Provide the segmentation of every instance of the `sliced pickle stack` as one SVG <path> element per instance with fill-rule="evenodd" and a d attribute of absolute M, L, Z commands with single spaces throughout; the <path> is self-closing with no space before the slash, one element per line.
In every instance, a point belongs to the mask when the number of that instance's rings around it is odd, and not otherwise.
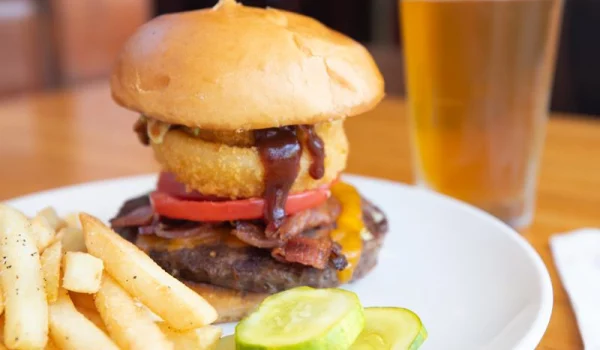
<path fill-rule="evenodd" d="M 417 350 L 427 337 L 427 332 L 418 316 L 408 309 L 392 307 L 383 307 L 363 308 L 356 294 L 342 289 L 315 289 L 307 287 L 299 287 L 271 296 L 264 300 L 257 310 L 244 319 L 237 325 L 235 335 L 222 338 L 217 350 L 268 350 L 324 349 L 339 350 Z"/>

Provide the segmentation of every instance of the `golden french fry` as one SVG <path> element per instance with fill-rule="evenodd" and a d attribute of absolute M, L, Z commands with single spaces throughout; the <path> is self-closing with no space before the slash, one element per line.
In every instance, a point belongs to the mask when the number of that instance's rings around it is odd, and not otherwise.
<path fill-rule="evenodd" d="M 4 337 L 3 333 L 4 325 L 4 317 L 0 318 L 0 350 L 4 350 L 8 349 L 4 344 Z M 48 350 L 60 350 L 53 342 L 51 338 L 49 338 L 45 348 L 43 349 Z"/>
<path fill-rule="evenodd" d="M 5 327 L 4 317 L 1 317 L 0 320 L 0 350 L 7 349 L 4 345 L 4 325 Z"/>
<path fill-rule="evenodd" d="M 50 337 L 46 346 L 45 350 L 60 350 L 60 349 L 54 342 Z"/>
<path fill-rule="evenodd" d="M 102 330 L 106 333 L 108 333 L 104 324 L 96 308 L 94 299 L 94 295 L 85 293 L 69 292 L 70 297 L 77 310 Z"/>
<path fill-rule="evenodd" d="M 82 212 L 80 216 L 88 252 L 104 261 L 106 271 L 130 294 L 139 300 L 171 326 L 179 331 L 198 328 L 211 323 L 218 317 L 214 308 L 204 299 L 165 271 L 136 246 L 121 237 L 97 219 Z"/>
<path fill-rule="evenodd" d="M 70 297 L 74 304 L 78 309 L 81 308 L 91 309 L 95 310 L 96 308 L 94 300 L 94 296 L 91 294 L 85 293 L 69 292 Z"/>
<path fill-rule="evenodd" d="M 95 304 L 107 328 L 108 332 L 114 340 L 121 348 L 134 350 L 157 349 L 173 349 L 173 345 L 161 331 L 150 316 L 140 308 L 136 304 L 133 298 L 109 276 L 105 275 L 102 279 L 101 288 L 95 296 Z"/>
<path fill-rule="evenodd" d="M 40 257 L 47 299 L 49 303 L 56 301 L 60 284 L 60 270 L 63 253 L 61 241 L 56 241 L 44 250 Z"/>
<path fill-rule="evenodd" d="M 74 350 L 84 349 L 89 350 L 104 350 L 119 349 L 111 339 L 91 321 L 77 310 L 71 300 L 67 291 L 61 288 L 56 302 L 50 305 L 49 309 L 50 329 L 50 335 L 56 345 L 61 349 Z"/>
<path fill-rule="evenodd" d="M 5 319 L 4 342 L 10 349 L 24 349 L 45 348 L 48 338 L 48 307 L 39 254 L 35 243 L 29 230 L 29 220 L 20 212 L 4 204 L 0 204 L 0 245 L 1 269 L 0 280 L 4 290 L 5 306 Z"/>
<path fill-rule="evenodd" d="M 108 334 L 108 332 L 104 323 L 99 313 L 98 312 L 95 308 L 88 308 L 80 306 L 76 304 L 75 306 L 78 311 L 82 314 L 90 321 L 93 323 L 100 329 L 105 333 Z M 91 297 L 92 295 L 86 294 Z"/>
<path fill-rule="evenodd" d="M 80 252 L 66 252 L 63 261 L 63 281 L 62 285 L 66 290 L 82 293 L 96 293 L 100 287 L 102 276 L 103 266 L 103 261 L 89 254 Z"/>
<path fill-rule="evenodd" d="M 209 350 L 214 350 L 217 346 L 223 330 L 219 327 L 210 325 L 195 329 L 180 332 L 173 329 L 163 322 L 159 322 L 158 324 L 161 330 L 174 345 L 175 349 L 186 349 Z"/>
<path fill-rule="evenodd" d="M 81 223 L 79 219 L 79 212 L 74 212 L 66 215 L 63 219 L 66 225 L 66 227 L 69 227 L 81 229 Z"/>
<path fill-rule="evenodd" d="M 5 307 L 4 293 L 2 287 L 0 283 L 0 315 L 2 315 L 4 311 Z"/>
<path fill-rule="evenodd" d="M 32 237 L 35 241 L 38 251 L 39 252 L 43 252 L 44 249 L 54 241 L 56 233 L 52 225 L 46 217 L 41 215 L 37 215 L 31 219 L 31 223 L 30 230 Z"/>
<path fill-rule="evenodd" d="M 59 230 L 56 236 L 62 242 L 64 251 L 73 251 L 86 252 L 86 248 L 83 233 L 81 229 L 75 227 L 67 226 L 69 227 L 64 227 Z"/>
<path fill-rule="evenodd" d="M 153 312 L 146 306 L 137 300 L 136 299 L 136 304 L 143 312 L 147 313 L 149 318 L 150 318 L 155 322 L 165 322 L 160 317 Z"/>
<path fill-rule="evenodd" d="M 52 227 L 53 231 L 57 231 L 60 227 L 64 225 L 64 224 L 63 220 L 59 217 L 55 209 L 51 207 L 47 207 L 39 211 L 36 215 L 36 217 L 44 217 L 50 225 Z"/>

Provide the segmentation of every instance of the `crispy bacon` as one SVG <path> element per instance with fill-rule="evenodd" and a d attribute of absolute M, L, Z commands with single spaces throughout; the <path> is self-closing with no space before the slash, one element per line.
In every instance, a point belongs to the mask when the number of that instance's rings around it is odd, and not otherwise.
<path fill-rule="evenodd" d="M 151 224 L 154 220 L 154 211 L 150 205 L 146 205 L 137 208 L 122 216 L 114 218 L 110 222 L 113 228 L 127 227 L 140 226 L 146 226 Z"/>
<path fill-rule="evenodd" d="M 333 198 L 317 208 L 310 209 L 288 217 L 277 231 L 269 235 L 266 231 L 266 224 L 260 220 L 213 223 L 205 223 L 183 220 L 171 219 L 155 215 L 146 196 L 127 202 L 120 214 L 124 214 L 111 221 L 113 228 L 137 227 L 137 235 L 155 235 L 163 238 L 170 239 L 209 236 L 219 237 L 220 234 L 232 234 L 245 243 L 258 248 L 271 250 L 271 255 L 277 260 L 288 263 L 298 263 L 323 270 L 329 263 L 338 270 L 342 270 L 347 266 L 347 262 L 339 246 L 332 241 L 329 235 L 341 210 L 340 202 Z"/>
<path fill-rule="evenodd" d="M 280 239 L 272 238 L 268 238 L 265 234 L 265 229 L 257 224 L 249 222 L 243 221 L 239 221 L 234 223 L 234 229 L 230 232 L 242 241 L 250 245 L 260 248 L 274 248 L 282 245 L 284 243 Z"/>
<path fill-rule="evenodd" d="M 327 265 L 331 254 L 333 242 L 328 238 L 318 238 L 318 239 L 301 236 L 296 236 L 285 243 L 285 245 L 272 250 L 271 255 L 276 259 L 280 261 L 298 263 L 305 265 L 312 266 L 318 269 L 324 269 Z"/>
<path fill-rule="evenodd" d="M 336 242 L 334 242 L 332 248 L 331 254 L 330 256 L 330 260 L 333 266 L 336 270 L 340 271 L 344 269 L 348 266 L 348 262 L 345 256 L 342 252 L 342 247 Z"/>
<path fill-rule="evenodd" d="M 275 231 L 269 232 L 268 227 L 265 233 L 266 237 L 270 239 L 278 239 L 284 241 L 284 242 L 307 230 L 318 227 L 329 226 L 334 224 L 341 211 L 341 205 L 338 200 L 332 197 L 323 204 L 315 208 L 302 211 L 285 218 L 282 225 Z"/>

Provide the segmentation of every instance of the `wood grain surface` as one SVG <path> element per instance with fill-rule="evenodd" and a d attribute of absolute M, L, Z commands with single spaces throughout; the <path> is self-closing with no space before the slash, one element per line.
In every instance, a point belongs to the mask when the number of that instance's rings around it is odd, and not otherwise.
<path fill-rule="evenodd" d="M 130 129 L 137 115 L 120 108 L 112 103 L 107 85 L 97 84 L 75 90 L 32 96 L 0 102 L 0 200 L 51 188 L 94 180 L 158 171 L 149 149 L 142 147 Z M 551 272 L 555 294 L 554 308 L 550 326 L 538 349 L 583 349 L 569 300 L 558 279 L 547 241 L 552 234 L 586 226 L 600 227 L 600 126 L 600 122 L 570 115 L 554 115 L 549 122 L 537 196 L 538 200 L 533 225 L 523 233 L 540 254 Z M 385 178 L 408 183 L 412 182 L 406 119 L 402 99 L 388 98 L 373 111 L 364 116 L 351 118 L 345 123 L 351 147 L 347 172 Z"/>

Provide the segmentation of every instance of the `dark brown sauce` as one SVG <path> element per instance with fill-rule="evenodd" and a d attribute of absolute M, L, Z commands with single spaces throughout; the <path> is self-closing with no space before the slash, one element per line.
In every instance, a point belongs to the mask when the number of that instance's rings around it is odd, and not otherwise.
<path fill-rule="evenodd" d="M 324 148 L 324 144 L 322 140 L 316 133 L 313 125 L 300 125 L 299 127 L 303 135 L 306 146 L 308 150 L 311 155 L 312 160 L 311 165 L 309 169 L 310 176 L 314 179 L 321 179 L 324 175 L 324 161 L 325 155 Z"/>
<path fill-rule="evenodd" d="M 298 129 L 300 129 L 307 148 L 312 157 L 312 161 L 309 171 L 312 178 L 319 179 L 324 176 L 324 147 L 322 139 L 316 134 L 312 125 L 304 125 L 300 126 L 289 126 L 278 128 L 254 130 L 255 144 L 258 149 L 265 171 L 264 181 L 265 185 L 265 190 L 264 194 L 265 202 L 264 216 L 267 224 L 267 232 L 272 232 L 281 226 L 285 217 L 285 206 L 289 192 L 298 175 L 302 151 L 302 147 L 299 137 Z"/>
<path fill-rule="evenodd" d="M 267 223 L 267 231 L 274 231 L 281 225 L 285 217 L 285 206 L 289 191 L 297 176 L 299 169 L 302 148 L 297 136 L 297 131 L 295 126 L 289 126 L 285 127 L 254 130 L 255 143 L 265 170 L 264 180 L 265 188 L 264 196 L 265 200 L 264 216 Z"/>

